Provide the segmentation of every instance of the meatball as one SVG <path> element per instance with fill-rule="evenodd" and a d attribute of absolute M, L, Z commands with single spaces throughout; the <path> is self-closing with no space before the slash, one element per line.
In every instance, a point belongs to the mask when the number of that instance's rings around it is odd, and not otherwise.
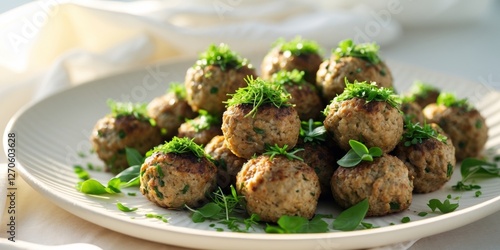
<path fill-rule="evenodd" d="M 435 103 L 440 93 L 439 89 L 427 83 L 425 83 L 421 81 L 415 81 L 410 90 L 409 96 L 413 97 L 414 98 L 416 103 L 420 105 L 420 107 L 424 108 L 428 105 L 432 103 Z"/>
<path fill-rule="evenodd" d="M 205 145 L 214 137 L 218 135 L 222 135 L 220 118 L 215 117 L 205 113 L 197 117 L 182 124 L 181 125 L 178 130 L 178 137 L 187 137 L 195 140 L 193 141 L 200 145 Z"/>
<path fill-rule="evenodd" d="M 195 117 L 196 113 L 192 111 L 192 109 L 184 98 L 173 92 L 170 92 L 162 96 L 154 98 L 147 106 L 147 111 L 148 115 L 156 121 L 157 126 L 165 131 L 165 139 L 170 140 L 173 136 L 177 135 L 178 129 L 183 122 L 187 119 L 191 119 Z"/>
<path fill-rule="evenodd" d="M 231 105 L 223 114 L 222 131 L 225 138 L 227 147 L 237 156 L 242 158 L 249 159 L 256 154 L 264 153 L 266 145 L 277 145 L 281 147 L 287 144 L 289 149 L 293 148 L 296 144 L 298 139 L 300 128 L 300 120 L 296 111 L 293 107 L 289 106 L 278 108 L 271 104 L 265 104 L 259 107 L 254 116 L 248 115 L 254 107 L 248 104 Z"/>
<path fill-rule="evenodd" d="M 413 182 L 404 163 L 396 157 L 384 153 L 380 158 L 374 158 L 373 162 L 369 162 L 365 161 L 354 167 L 350 168 L 339 167 L 335 172 L 331 180 L 331 186 L 334 199 L 342 208 L 348 208 L 360 202 L 367 197 L 369 205 L 367 216 L 381 216 L 402 211 L 406 209 L 411 205 L 412 199 Z"/>
<path fill-rule="evenodd" d="M 438 124 L 451 139 L 455 148 L 455 155 L 457 162 L 469 157 L 477 157 L 481 155 L 488 138 L 488 128 L 485 119 L 477 109 L 468 107 L 447 107 L 443 105 L 429 104 L 423 110 L 424 115 L 429 122 Z"/>
<path fill-rule="evenodd" d="M 236 181 L 236 176 L 246 161 L 246 159 L 241 158 L 233 154 L 230 149 L 226 146 L 224 136 L 218 135 L 213 138 L 205 147 L 205 152 L 211 156 L 215 163 L 217 167 L 217 183 L 221 188 L 225 188 L 231 185 L 234 185 Z"/>
<path fill-rule="evenodd" d="M 222 115 L 225 109 L 225 105 L 223 102 L 228 99 L 228 94 L 233 93 L 239 88 L 246 86 L 245 78 L 248 76 L 257 76 L 255 70 L 247 65 L 244 65 L 239 68 L 229 68 L 223 69 L 217 65 L 208 65 L 206 66 L 194 66 L 188 69 L 185 79 L 185 84 L 187 91 L 187 101 L 194 111 L 197 111 L 201 109 L 205 110 L 214 115 Z"/>
<path fill-rule="evenodd" d="M 361 58 L 355 57 L 344 57 L 338 58 L 333 54 L 330 59 L 325 61 L 320 66 L 316 78 L 316 84 L 319 89 L 324 100 L 328 102 L 344 91 L 346 78 L 349 82 L 358 81 L 365 81 L 376 82 L 379 87 L 384 87 L 388 88 L 393 86 L 393 80 L 391 72 L 384 62 L 380 62 L 376 64 L 371 63 Z"/>
<path fill-rule="evenodd" d="M 336 153 L 332 153 L 330 148 L 325 144 L 322 144 L 306 142 L 307 143 L 302 142 L 296 145 L 297 148 L 303 148 L 304 150 L 297 152 L 295 155 L 303 159 L 306 164 L 312 168 L 313 168 L 319 179 L 321 190 L 321 197 L 331 197 L 331 186 L 330 184 L 331 178 L 334 172 L 338 167 L 337 162 L 338 158 Z"/>
<path fill-rule="evenodd" d="M 296 216 L 300 216 L 311 219 L 315 212 L 320 192 L 320 186 L 318 177 L 312 168 L 302 161 L 296 160 L 289 160 L 284 156 L 280 155 L 270 159 L 270 156 L 262 155 L 248 161 L 243 166 L 236 179 L 236 188 L 239 194 L 244 195 L 246 202 L 246 209 L 249 214 L 258 214 L 262 221 L 271 222 L 276 222 L 283 215 Z"/>
<path fill-rule="evenodd" d="M 186 205 L 190 207 L 198 207 L 207 201 L 206 194 L 212 192 L 216 186 L 216 180 L 217 168 L 211 161 L 204 157 L 200 158 L 191 153 L 184 153 L 182 154 L 157 152 L 147 158 L 141 167 L 140 184 L 140 191 L 146 198 L 159 206 L 171 209 L 181 209 Z"/>
<path fill-rule="evenodd" d="M 94 150 L 98 156 L 105 164 L 105 170 L 114 174 L 118 173 L 129 167 L 126 157 L 125 148 L 134 148 L 142 155 L 155 146 L 161 143 L 163 139 L 159 128 L 151 125 L 149 121 L 144 119 L 139 119 L 132 115 L 121 116 L 117 117 L 109 115 L 97 121 L 93 129 L 90 139 Z"/>
<path fill-rule="evenodd" d="M 408 168 L 410 176 L 413 176 L 414 193 L 427 193 L 435 191 L 441 188 L 451 177 L 456 163 L 455 158 L 455 149 L 450 138 L 443 142 L 435 138 L 432 137 L 427 139 L 423 139 L 421 143 L 406 145 L 404 140 L 400 142 L 394 151 L 394 155 L 400 159 Z M 444 133 L 441 128 L 435 124 L 429 125 L 438 133 L 444 135 Z"/>
<path fill-rule="evenodd" d="M 293 70 L 291 71 L 280 71 L 272 75 L 271 81 L 276 82 L 283 85 L 284 89 L 291 95 L 290 103 L 296 106 L 295 107 L 301 120 L 316 119 L 320 118 L 321 114 L 325 106 L 315 86 L 304 79 L 304 71 Z"/>
<path fill-rule="evenodd" d="M 271 76 L 281 70 L 290 71 L 294 69 L 305 72 L 305 80 L 311 83 L 315 82 L 316 73 L 319 67 L 323 60 L 321 56 L 317 53 L 305 53 L 298 55 L 293 54 L 287 50 L 283 51 L 281 47 L 279 46 L 274 48 L 265 56 L 261 65 L 261 77 L 264 79 L 271 79 Z"/>
<path fill-rule="evenodd" d="M 422 108 L 421 107 L 418 103 L 411 101 L 404 101 L 401 106 L 401 110 L 405 116 L 405 118 L 410 119 L 411 122 L 415 123 L 424 124 L 425 120 L 425 118 L 422 112 Z"/>
<path fill-rule="evenodd" d="M 374 101 L 368 102 L 360 97 L 342 101 L 333 101 L 329 107 L 329 111 L 327 116 L 324 121 L 325 128 L 333 137 L 334 141 L 338 144 L 340 148 L 346 151 L 350 150 L 349 140 L 352 139 L 363 142 L 368 147 L 377 147 L 381 148 L 383 152 L 390 152 L 397 145 L 401 138 L 403 131 L 403 116 L 398 109 L 383 101 Z"/>

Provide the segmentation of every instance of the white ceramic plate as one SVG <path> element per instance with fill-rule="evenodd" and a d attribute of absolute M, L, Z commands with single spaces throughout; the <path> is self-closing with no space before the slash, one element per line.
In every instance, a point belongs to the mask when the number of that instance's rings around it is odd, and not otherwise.
<path fill-rule="evenodd" d="M 106 199 L 81 194 L 74 188 L 78 180 L 72 169 L 74 165 L 91 163 L 97 166 L 103 165 L 93 154 L 81 158 L 78 153 L 86 153 L 90 151 L 89 134 L 96 121 L 109 112 L 105 101 L 110 98 L 122 101 L 146 102 L 164 93 L 170 81 L 182 81 L 186 70 L 195 61 L 189 60 L 167 62 L 95 81 L 62 91 L 27 108 L 15 115 L 5 132 L 15 132 L 17 136 L 18 167 L 24 179 L 36 190 L 64 209 L 84 219 L 104 227 L 129 235 L 152 241 L 193 248 L 228 249 L 335 249 L 375 247 L 420 238 L 453 229 L 475 221 L 500 210 L 500 179 L 492 179 L 481 181 L 483 195 L 474 198 L 474 192 L 456 193 L 450 188 L 461 178 L 456 170 L 453 178 L 444 188 L 431 194 L 415 195 L 411 209 L 398 214 L 364 220 L 380 227 L 374 229 L 349 232 L 333 232 L 317 234 L 274 235 L 260 232 L 250 233 L 216 232 L 209 222 L 196 224 L 191 221 L 187 212 L 170 211 L 157 207 L 145 199 L 136 188 L 125 189 L 124 194 L 110 196 Z M 444 91 L 451 91 L 462 97 L 469 97 L 487 118 L 487 122 L 490 127 L 490 138 L 486 147 L 499 149 L 500 145 L 500 104 L 497 100 L 500 94 L 491 92 L 484 86 L 410 66 L 389 62 L 399 91 L 404 91 L 416 79 L 434 83 Z M 459 210 L 448 214 L 430 213 L 424 217 L 417 216 L 419 212 L 431 212 L 426 203 L 433 198 L 444 200 L 448 194 L 459 198 Z M 319 213 L 339 214 L 333 205 L 321 203 Z M 104 182 L 111 178 L 111 174 L 90 170 L 91 176 Z M 117 202 L 139 209 L 131 213 L 120 212 L 116 207 Z M 169 219 L 168 223 L 144 217 L 148 213 L 162 214 Z M 404 224 L 400 222 L 403 217 L 409 217 L 412 221 Z M 135 192 L 137 196 L 128 196 L 126 192 Z"/>

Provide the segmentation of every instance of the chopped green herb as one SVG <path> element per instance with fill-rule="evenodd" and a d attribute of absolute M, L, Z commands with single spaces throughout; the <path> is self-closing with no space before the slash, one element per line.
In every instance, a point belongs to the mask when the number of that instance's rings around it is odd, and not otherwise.
<path fill-rule="evenodd" d="M 442 203 L 440 200 L 436 199 L 431 199 L 427 205 L 430 207 L 433 212 L 437 209 L 443 213 L 447 213 L 452 212 L 458 208 L 460 204 L 456 203 L 457 204 L 450 203 L 450 202 L 449 198 L 443 201 Z"/>
<path fill-rule="evenodd" d="M 346 231 L 351 231 L 356 229 L 360 224 L 363 219 L 364 219 L 369 208 L 369 204 L 368 199 L 365 198 L 360 202 L 353 206 L 341 212 L 333 222 L 333 228 L 337 230 Z"/>
<path fill-rule="evenodd" d="M 74 171 L 77 175 L 79 179 L 83 180 L 87 180 L 90 179 L 90 175 L 83 167 L 79 165 L 75 165 L 74 167 Z"/>
<path fill-rule="evenodd" d="M 475 192 L 475 197 L 478 197 L 482 195 L 482 192 L 478 190 L 478 191 Z"/>
<path fill-rule="evenodd" d="M 373 225 L 373 224 L 365 222 L 362 221 L 360 224 L 362 226 L 366 229 L 369 229 L 376 228 L 378 227 Z"/>
<path fill-rule="evenodd" d="M 215 65 L 220 67 L 224 71 L 228 69 L 238 69 L 244 66 L 248 66 L 251 67 L 248 62 L 248 60 L 243 58 L 230 49 L 228 45 L 222 43 L 218 46 L 211 44 L 206 51 L 200 54 L 199 58 L 196 62 L 195 66 L 204 67 L 211 65 Z"/>
<path fill-rule="evenodd" d="M 430 92 L 437 92 L 441 91 L 437 88 L 428 83 L 423 82 L 419 80 L 415 80 L 410 90 L 410 96 L 423 98 L 427 98 Z"/>
<path fill-rule="evenodd" d="M 332 52 L 335 56 L 335 60 L 338 60 L 343 57 L 355 57 L 360 58 L 369 62 L 373 64 L 378 64 L 381 60 L 378 55 L 379 47 L 376 43 L 355 44 L 351 39 L 347 39 L 340 42 L 339 43 L 337 48 Z"/>
<path fill-rule="evenodd" d="M 477 189 L 481 189 L 481 186 L 473 184 L 465 184 L 461 181 L 458 181 L 457 184 L 452 186 L 453 191 L 454 190 L 463 191 L 469 191 Z"/>
<path fill-rule="evenodd" d="M 294 159 L 298 160 L 303 161 L 303 159 L 295 155 L 298 152 L 304 150 L 303 148 L 299 148 L 294 150 L 295 151 L 289 152 L 287 151 L 288 145 L 284 145 L 283 147 L 280 147 L 276 144 L 273 146 L 266 145 L 266 152 L 263 153 L 263 155 L 270 155 L 269 160 L 272 160 L 277 155 L 282 155 L 286 157 L 286 158 L 290 160 Z"/>
<path fill-rule="evenodd" d="M 197 158 L 207 157 L 208 159 L 212 159 L 209 155 L 205 153 L 204 149 L 199 145 L 194 142 L 194 139 L 190 139 L 186 137 L 181 138 L 174 136 L 172 140 L 164 144 L 157 146 L 151 150 L 146 153 L 146 156 L 149 156 L 157 152 L 161 152 L 166 154 L 169 153 L 181 154 L 188 153 L 193 153 Z"/>
<path fill-rule="evenodd" d="M 282 85 L 287 85 L 285 84 L 292 85 L 300 85 L 305 83 L 306 82 L 304 78 L 305 73 L 304 71 L 300 71 L 296 69 L 294 69 L 291 71 L 282 70 L 275 73 L 271 76 L 271 81 Z"/>
<path fill-rule="evenodd" d="M 79 191 L 85 194 L 97 195 L 108 194 L 113 194 L 120 193 L 119 185 L 121 181 L 117 178 L 113 178 L 108 181 L 108 182 L 107 186 L 105 186 L 98 181 L 94 179 L 89 179 L 78 183 L 77 186 L 78 191 Z"/>
<path fill-rule="evenodd" d="M 136 193 L 132 192 L 128 192 L 127 195 L 130 196 L 136 196 Z"/>
<path fill-rule="evenodd" d="M 157 214 L 147 213 L 149 214 L 145 214 L 145 217 L 148 218 L 154 218 L 166 223 L 168 223 L 168 218 L 166 216 Z"/>
<path fill-rule="evenodd" d="M 404 145 L 408 147 L 409 146 L 423 143 L 427 139 L 433 138 L 441 142 L 446 144 L 447 140 L 447 137 L 439 133 L 430 126 L 432 125 L 426 123 L 422 126 L 418 123 L 414 123 L 409 119 L 405 119 L 403 138 L 405 140 Z"/>
<path fill-rule="evenodd" d="M 383 154 L 382 150 L 378 147 L 372 147 L 369 149 L 362 143 L 358 141 L 350 139 L 349 142 L 351 148 L 346 155 L 336 162 L 343 167 L 353 167 L 357 165 L 362 161 L 373 161 L 373 157 L 379 157 Z"/>
<path fill-rule="evenodd" d="M 437 99 L 436 103 L 439 105 L 443 105 L 447 107 L 455 107 L 464 108 L 468 111 L 472 109 L 472 105 L 469 103 L 467 99 L 458 99 L 454 94 L 448 93 L 440 93 L 440 94 Z"/>
<path fill-rule="evenodd" d="M 417 216 L 424 217 L 429 213 L 425 212 L 421 212 L 417 214 L 419 215 Z"/>
<path fill-rule="evenodd" d="M 281 234 L 294 233 L 320 233 L 328 231 L 328 224 L 319 217 L 317 216 L 313 217 L 310 221 L 306 218 L 299 216 L 294 216 L 282 215 L 278 220 L 276 226 L 268 224 L 265 229 L 266 233 L 277 233 Z"/>
<path fill-rule="evenodd" d="M 293 39 L 287 42 L 284 38 L 280 38 L 273 44 L 273 48 L 278 47 L 279 47 L 281 51 L 285 53 L 289 53 L 292 55 L 297 56 L 311 54 L 319 54 L 320 52 L 320 48 L 318 44 L 316 42 L 309 40 L 302 39 L 302 38 L 298 36 Z"/>
<path fill-rule="evenodd" d="M 181 191 L 182 194 L 186 194 L 190 187 L 188 184 L 186 184 Z"/>
<path fill-rule="evenodd" d="M 400 203 L 396 202 L 390 202 L 389 205 L 390 205 L 390 209 L 393 210 L 400 210 Z"/>
<path fill-rule="evenodd" d="M 374 83 L 369 84 L 365 81 L 361 82 L 355 81 L 351 84 L 345 77 L 345 82 L 346 86 L 343 93 L 334 98 L 333 101 L 339 102 L 356 98 L 366 99 L 366 103 L 373 101 L 381 101 L 386 102 L 391 106 L 399 109 L 401 102 L 399 96 L 394 93 L 393 89 L 389 88 L 379 87 Z"/>
<path fill-rule="evenodd" d="M 411 219 L 408 217 L 403 217 L 401 220 L 402 223 L 406 223 L 410 222 Z"/>
<path fill-rule="evenodd" d="M 132 212 L 137 210 L 139 208 L 130 208 L 126 206 L 119 202 L 115 205 L 117 205 L 117 207 L 120 211 L 127 212 Z"/>
<path fill-rule="evenodd" d="M 471 178 L 482 177 L 500 177 L 500 170 L 497 166 L 497 164 L 488 162 L 473 158 L 467 158 L 462 161 L 461 168 L 462 181 L 466 182 L 465 181 Z"/>
<path fill-rule="evenodd" d="M 188 119 L 187 122 L 188 123 L 195 129 L 195 132 L 198 132 L 209 129 L 212 125 L 218 125 L 221 123 L 221 119 L 218 117 L 208 113 L 206 110 L 200 110 L 198 111 L 198 115 L 196 118 L 192 119 Z"/>
<path fill-rule="evenodd" d="M 147 121 L 154 124 L 153 120 L 147 115 L 147 103 L 139 103 L 121 102 L 117 102 L 111 99 L 108 99 L 107 104 L 111 110 L 111 116 L 117 118 L 125 116 L 132 116 L 139 120 L 143 121 Z M 122 138 L 125 137 L 125 134 L 119 136 Z"/>
<path fill-rule="evenodd" d="M 304 142 L 323 143 L 326 139 L 326 130 L 323 124 L 323 122 L 317 121 L 313 121 L 313 119 L 309 119 L 308 121 L 303 121 L 301 122 L 300 135 Z"/>
<path fill-rule="evenodd" d="M 187 95 L 187 92 L 184 84 L 183 83 L 175 82 L 171 82 L 168 89 L 167 93 L 171 93 L 175 94 L 176 97 L 181 100 L 185 100 Z"/>
<path fill-rule="evenodd" d="M 252 76 L 248 76 L 245 80 L 248 86 L 240 88 L 233 94 L 228 94 L 232 97 L 225 102 L 228 107 L 241 104 L 249 104 L 253 106 L 253 109 L 246 116 L 252 115 L 254 117 L 259 107 L 265 104 L 271 104 L 278 108 L 291 106 L 291 103 L 289 101 L 291 97 L 289 93 L 285 91 L 282 85 L 264 80 L 259 78 L 254 79 Z"/>

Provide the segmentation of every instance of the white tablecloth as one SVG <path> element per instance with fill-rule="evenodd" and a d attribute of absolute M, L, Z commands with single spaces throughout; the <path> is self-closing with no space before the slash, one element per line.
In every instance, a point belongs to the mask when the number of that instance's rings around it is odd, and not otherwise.
<path fill-rule="evenodd" d="M 205 47 L 199 39 L 210 35 L 202 29 L 189 29 L 185 32 L 169 26 L 177 37 L 192 36 L 192 40 L 179 40 L 161 35 L 165 28 L 154 24 L 164 18 L 155 10 L 157 1 L 151 1 L 142 8 L 130 8 L 114 3 L 96 10 L 71 6 L 63 8 L 72 8 L 69 13 L 76 15 L 90 15 L 97 20 L 109 19 L 110 25 L 127 25 L 131 33 L 121 33 L 122 44 L 100 39 L 50 44 L 40 47 L 36 44 L 51 35 L 57 34 L 57 29 L 68 29 L 57 22 L 39 34 L 43 38 L 29 39 L 18 46 L 33 45 L 36 51 L 24 50 L 12 51 L 12 40 L 1 40 L 0 53 L 5 56 L 0 57 L 0 100 L 1 104 L 0 129 L 4 128 L 7 120 L 20 106 L 66 84 L 78 84 L 87 80 L 113 73 L 112 66 L 119 66 L 120 70 L 133 66 L 150 63 L 179 54 L 195 54 Z M 377 39 L 382 45 L 382 53 L 384 57 L 466 78 L 498 89 L 500 85 L 499 57 L 500 31 L 498 27 L 500 3 L 491 4 L 486 12 L 477 5 L 467 12 L 453 5 L 456 1 L 439 1 L 437 5 L 428 5 L 426 18 L 417 19 L 410 13 L 388 16 L 394 22 L 379 33 Z M 18 177 L 16 239 L 50 245 L 83 242 L 92 243 L 104 249 L 182 249 L 134 238 L 102 228 L 68 213 L 41 196 Z M 418 240 L 411 246 L 391 246 L 385 249 L 498 249 L 500 238 L 497 233 L 500 228 L 500 211 L 479 221 L 455 230 Z M 311 39 L 319 40 L 323 46 L 330 47 L 345 36 L 349 36 L 349 29 L 337 37 L 331 38 L 329 33 L 318 32 L 324 25 L 337 24 L 341 21 L 352 22 L 360 12 L 366 11 L 366 5 L 338 18 L 324 17 L 315 19 L 318 30 L 308 34 Z M 388 8 L 384 1 L 375 1 L 379 6 L 369 6 L 376 9 L 368 18 L 350 27 L 370 30 L 374 23 L 383 26 L 385 19 L 380 19 Z M 266 38 L 257 45 L 263 48 L 276 38 L 267 35 L 277 31 L 272 29 L 275 16 L 258 12 L 268 23 L 254 23 L 246 28 L 250 31 L 255 31 L 255 25 L 265 27 L 255 34 Z M 16 18 L 3 14 L 0 18 L 0 26 L 6 34 L 20 34 L 24 26 L 27 33 L 30 29 L 21 18 L 17 28 L 4 30 Z M 224 12 L 224 20 L 217 16 L 218 24 L 243 22 L 249 17 L 233 15 L 246 3 L 242 1 L 230 1 L 243 4 L 233 7 L 234 12 Z M 217 37 L 222 41 L 226 39 L 236 44 L 235 33 L 239 29 L 228 25 L 230 32 L 226 33 L 213 29 L 209 32 L 219 32 Z M 7 215 L 4 211 L 0 227 L 0 237 L 7 238 Z M 71 28 L 82 28 L 81 34 L 92 34 L 92 25 L 86 26 L 82 24 Z M 314 7 L 306 11 L 289 6 L 287 13 L 293 11 L 307 15 L 309 10 L 316 14 Z M 159 45 L 144 53 L 147 44 L 157 44 L 163 40 L 172 42 L 167 45 Z M 188 22 L 180 16 L 176 16 L 177 24 L 192 28 Z M 301 24 L 307 16 L 291 20 L 287 25 Z M 27 21 L 37 28 L 34 17 L 39 12 L 32 12 Z M 348 8 L 351 4 L 339 4 L 330 8 Z M 244 50 L 248 43 L 239 43 L 236 50 Z M 148 32 L 139 31 L 143 24 L 151 28 Z M 449 24 L 458 21 L 455 16 L 464 16 L 460 24 Z M 282 30 L 284 36 L 289 36 L 294 32 Z M 182 15 L 193 15 L 192 9 Z M 66 21 L 77 16 L 64 16 Z M 432 20 L 436 25 L 429 26 L 428 20 Z M 5 162 L 5 156 L 1 155 L 0 162 Z M 141 17 L 145 12 L 151 19 Z M 484 17 L 476 20 L 479 12 Z M 57 50 L 63 54 L 50 54 Z M 49 84 L 59 81 L 62 85 Z M 271 4 L 270 8 L 282 8 Z M 45 2 L 67 2 L 54 0 Z M 123 51 L 129 52 L 124 58 Z M 124 14 L 115 14 L 114 10 Z"/>

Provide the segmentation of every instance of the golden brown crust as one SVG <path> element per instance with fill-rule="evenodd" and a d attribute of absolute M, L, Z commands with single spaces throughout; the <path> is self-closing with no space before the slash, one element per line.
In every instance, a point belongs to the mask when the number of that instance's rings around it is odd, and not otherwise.
<path fill-rule="evenodd" d="M 236 176 L 239 171 L 243 165 L 247 160 L 239 157 L 233 154 L 230 149 L 226 147 L 224 136 L 220 135 L 214 137 L 205 147 L 205 152 L 211 156 L 217 164 L 217 183 L 221 188 L 225 188 L 231 185 L 234 185 L 236 181 Z"/>
<path fill-rule="evenodd" d="M 291 95 L 290 103 L 294 104 L 298 114 L 301 120 L 317 119 L 321 117 L 321 113 L 325 106 L 315 86 L 307 82 L 300 85 L 291 85 L 287 84 L 284 86 L 286 91 Z"/>

